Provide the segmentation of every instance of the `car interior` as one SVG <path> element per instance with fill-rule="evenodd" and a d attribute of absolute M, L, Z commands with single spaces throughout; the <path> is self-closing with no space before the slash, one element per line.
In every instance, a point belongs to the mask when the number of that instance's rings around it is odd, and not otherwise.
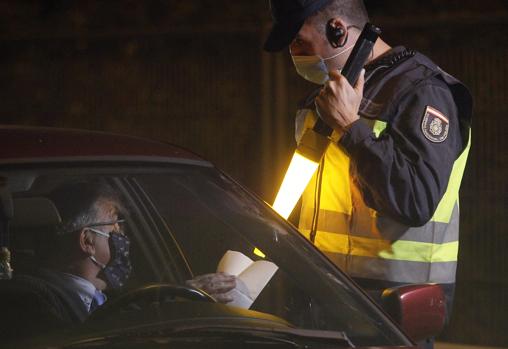
<path fill-rule="evenodd" d="M 215 272 L 220 259 L 228 249 L 240 252 L 254 260 L 271 260 L 280 267 L 249 309 L 274 316 L 298 328 L 329 330 L 352 330 L 358 332 L 357 341 L 365 340 L 378 335 L 376 320 L 371 320 L 367 314 L 358 310 L 361 303 L 353 302 L 355 295 L 343 282 L 326 274 L 312 274 L 313 265 L 296 267 L 293 248 L 304 239 L 297 235 L 291 237 L 283 226 L 270 216 L 271 212 L 261 212 L 264 208 L 231 183 L 218 176 L 201 175 L 200 170 L 186 171 L 176 168 L 153 171 L 149 169 L 80 167 L 57 171 L 49 168 L 8 173 L 8 184 L 1 187 L 3 228 L 1 236 L 8 236 L 12 267 L 17 280 L 0 280 L 0 307 L 1 311 L 0 336 L 18 338 L 31 333 L 27 328 L 32 327 L 34 332 L 46 331 L 59 325 L 45 320 L 44 315 L 49 309 L 69 306 L 53 298 L 48 285 L 37 283 L 30 279 L 30 271 L 39 266 L 38 249 L 45 247 L 45 233 L 62 222 L 55 204 L 46 196 L 51 190 L 66 181 L 97 179 L 105 181 L 118 192 L 125 205 L 126 232 L 131 241 L 132 274 L 125 286 L 118 290 L 107 290 L 108 302 L 119 299 L 127 292 L 135 291 L 148 285 L 159 285 L 159 289 L 168 285 L 185 285 L 185 281 L 204 273 Z M 314 287 L 312 282 L 301 281 L 304 272 L 317 281 L 342 285 L 335 290 Z M 341 296 L 333 304 L 328 303 L 330 292 L 340 292 Z M 267 253 L 266 257 L 255 256 L 256 247 Z M 35 310 L 39 313 L 26 317 L 20 316 L 25 310 L 28 315 Z M 78 314 L 70 313 L 69 318 L 81 321 Z M 330 311 L 332 306 L 342 311 Z M 256 312 L 246 313 L 255 318 Z M 184 297 L 178 300 L 190 301 Z M 311 253 L 303 249 L 301 253 Z M 36 323 L 35 318 L 43 319 Z"/>

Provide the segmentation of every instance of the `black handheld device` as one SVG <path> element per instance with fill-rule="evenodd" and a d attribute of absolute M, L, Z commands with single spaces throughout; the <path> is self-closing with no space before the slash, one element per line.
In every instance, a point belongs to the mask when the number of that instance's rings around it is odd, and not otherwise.
<path fill-rule="evenodd" d="M 370 54 L 375 43 L 381 32 L 379 28 L 370 23 L 366 23 L 345 65 L 341 72 L 341 73 L 348 81 L 351 85 L 355 84 L 363 67 L 365 64 Z M 313 128 L 314 131 L 326 137 L 329 137 L 333 131 L 321 118 L 319 118 Z"/>

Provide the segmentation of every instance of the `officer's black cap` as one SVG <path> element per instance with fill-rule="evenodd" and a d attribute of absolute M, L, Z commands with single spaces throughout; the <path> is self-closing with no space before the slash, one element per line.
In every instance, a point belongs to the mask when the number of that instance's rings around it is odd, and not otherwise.
<path fill-rule="evenodd" d="M 264 50 L 270 52 L 280 51 L 285 47 L 289 45 L 299 31 L 306 19 L 316 13 L 331 2 L 331 0 L 270 0 L 270 8 L 274 24 L 270 33 L 264 45 Z"/>

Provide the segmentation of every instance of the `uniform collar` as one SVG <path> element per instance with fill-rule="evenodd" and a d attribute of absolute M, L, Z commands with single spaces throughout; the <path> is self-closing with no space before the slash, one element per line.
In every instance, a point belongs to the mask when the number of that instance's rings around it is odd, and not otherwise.
<path fill-rule="evenodd" d="M 397 46 L 392 48 L 387 52 L 373 61 L 369 62 L 365 67 L 367 73 L 375 70 L 380 67 L 384 67 L 388 68 L 405 59 L 414 56 L 416 52 L 403 46 Z"/>

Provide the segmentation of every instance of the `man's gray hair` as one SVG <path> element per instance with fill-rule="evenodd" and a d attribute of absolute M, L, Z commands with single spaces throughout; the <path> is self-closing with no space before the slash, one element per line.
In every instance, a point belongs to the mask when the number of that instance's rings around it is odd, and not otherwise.
<path fill-rule="evenodd" d="M 314 15 L 309 20 L 316 25 L 316 27 L 320 33 L 326 33 L 326 25 L 329 20 L 336 17 L 340 17 L 347 21 L 351 25 L 356 27 L 361 30 L 369 20 L 368 14 L 364 4 L 363 0 L 332 0 L 331 3 L 320 10 Z"/>
<path fill-rule="evenodd" d="M 99 222 L 99 206 L 101 202 L 112 202 L 118 213 L 122 214 L 125 210 L 121 203 L 118 193 L 108 184 L 104 181 L 98 179 L 89 181 L 71 181 L 63 183 L 49 193 L 48 198 L 52 200 L 61 218 L 62 222 L 58 227 L 42 232 L 38 236 L 39 240 L 36 246 L 36 253 L 41 263 L 71 263 L 75 255 L 75 250 L 77 233 L 82 229 L 92 224 L 108 222 Z"/>
<path fill-rule="evenodd" d="M 85 208 L 79 213 L 63 221 L 59 229 L 58 233 L 63 234 L 71 232 L 76 232 L 92 224 L 98 223 L 98 214 L 99 212 L 98 207 L 98 203 L 102 200 L 106 200 L 101 197 L 97 197 L 96 201 L 93 202 L 89 207 Z"/>
<path fill-rule="evenodd" d="M 98 204 L 102 201 L 111 201 L 119 212 L 123 211 L 118 195 L 112 187 L 104 182 L 95 181 L 89 182 L 72 182 L 63 184 L 51 193 L 50 197 L 53 201 L 62 219 L 62 223 L 58 230 L 59 235 L 78 231 L 92 224 L 98 223 Z"/>

